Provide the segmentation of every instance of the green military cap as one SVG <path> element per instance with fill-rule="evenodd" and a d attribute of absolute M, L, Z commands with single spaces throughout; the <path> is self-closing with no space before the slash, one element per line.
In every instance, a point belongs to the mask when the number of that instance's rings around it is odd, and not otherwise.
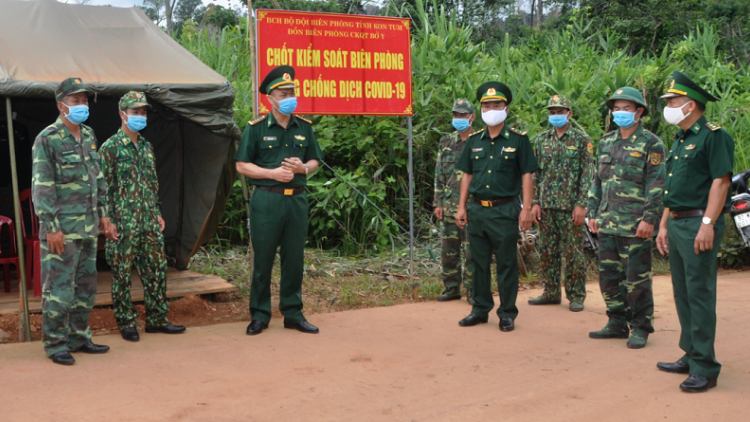
<path fill-rule="evenodd" d="M 145 94 L 141 92 L 130 91 L 121 98 L 119 102 L 119 109 L 124 110 L 128 108 L 135 108 L 146 107 L 151 108 L 151 105 L 147 101 Z"/>
<path fill-rule="evenodd" d="M 259 91 L 266 94 L 270 94 L 271 90 L 276 89 L 284 89 L 295 88 L 295 85 L 293 81 L 295 76 L 295 71 L 293 67 L 286 65 L 279 66 L 270 71 L 265 77 L 260 85 Z"/>
<path fill-rule="evenodd" d="M 673 71 L 673 80 L 666 94 L 660 97 L 663 98 L 669 98 L 681 96 L 686 96 L 705 105 L 708 102 L 718 101 L 718 98 L 713 96 L 682 73 L 678 71 Z"/>
<path fill-rule="evenodd" d="M 547 109 L 554 108 L 564 108 L 570 110 L 572 109 L 572 105 L 570 101 L 567 97 L 560 95 L 552 95 L 546 107 Z"/>
<path fill-rule="evenodd" d="M 82 80 L 79 78 L 74 77 L 72 78 L 68 78 L 61 82 L 55 91 L 55 95 L 56 101 L 60 101 L 66 96 L 87 91 L 84 87 Z"/>
<path fill-rule="evenodd" d="M 456 100 L 452 108 L 452 112 L 466 113 L 475 114 L 475 109 L 473 105 L 470 101 L 466 99 L 461 98 Z"/>
<path fill-rule="evenodd" d="M 648 107 L 644 98 L 641 92 L 635 88 L 629 87 L 623 87 L 616 90 L 614 94 L 606 101 L 607 106 L 611 109 L 614 107 L 614 102 L 617 100 L 624 100 L 636 103 L 638 105 L 644 108 L 644 112 L 642 116 L 648 115 L 649 111 Z"/>
<path fill-rule="evenodd" d="M 477 100 L 481 103 L 495 101 L 503 101 L 509 105 L 512 100 L 512 92 L 505 84 L 494 81 L 483 83 L 477 90 Z"/>

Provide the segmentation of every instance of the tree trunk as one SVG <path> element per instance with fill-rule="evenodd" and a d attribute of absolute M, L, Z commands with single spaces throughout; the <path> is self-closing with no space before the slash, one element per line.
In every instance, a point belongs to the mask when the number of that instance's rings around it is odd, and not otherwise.
<path fill-rule="evenodd" d="M 172 6 L 173 8 L 174 3 L 169 0 L 164 0 L 165 8 L 165 17 L 166 21 L 167 33 L 171 35 L 173 31 Z"/>
<path fill-rule="evenodd" d="M 542 22 L 543 18 L 543 0 L 537 0 L 537 27 L 541 27 Z"/>
<path fill-rule="evenodd" d="M 535 24 L 535 1 L 537 0 L 531 0 L 530 7 L 530 20 L 529 24 L 530 26 L 534 26 Z"/>

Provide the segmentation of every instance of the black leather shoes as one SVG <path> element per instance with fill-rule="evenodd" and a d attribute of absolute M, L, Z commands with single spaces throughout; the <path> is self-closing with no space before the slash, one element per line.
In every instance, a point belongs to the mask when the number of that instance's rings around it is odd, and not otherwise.
<path fill-rule="evenodd" d="M 75 361 L 74 357 L 67 351 L 61 351 L 56 353 L 49 357 L 54 363 L 64 365 L 74 365 Z"/>
<path fill-rule="evenodd" d="M 157 327 L 147 327 L 145 331 L 148 333 L 157 333 L 174 334 L 178 334 L 182 333 L 186 331 L 186 327 L 182 326 L 174 325 L 170 323 Z"/>
<path fill-rule="evenodd" d="M 301 332 L 315 334 L 319 333 L 319 329 L 313 325 L 308 322 L 303 320 L 297 323 L 292 323 L 284 322 L 284 328 L 291 329 L 295 329 Z"/>
<path fill-rule="evenodd" d="M 77 348 L 69 351 L 74 353 L 77 352 L 82 352 L 90 354 L 100 354 L 105 353 L 110 350 L 110 347 L 105 345 L 96 345 L 90 341 Z"/>
<path fill-rule="evenodd" d="M 687 374 L 689 373 L 689 365 L 681 361 L 677 361 L 673 363 L 665 362 L 657 362 L 657 368 L 663 371 L 672 373 Z"/>
<path fill-rule="evenodd" d="M 512 318 L 506 317 L 501 317 L 500 320 L 499 327 L 501 331 L 506 332 L 513 331 L 514 329 L 514 322 Z"/>
<path fill-rule="evenodd" d="M 473 326 L 477 325 L 481 323 L 488 323 L 488 316 L 483 317 L 473 313 L 459 321 L 459 325 L 464 327 Z"/>
<path fill-rule="evenodd" d="M 129 327 L 120 330 L 122 338 L 127 341 L 129 341 L 134 342 L 139 341 L 140 338 L 136 327 Z"/>
<path fill-rule="evenodd" d="M 268 328 L 268 323 L 262 322 L 258 320 L 253 320 L 248 326 L 246 332 L 247 335 L 255 335 L 259 334 L 264 330 L 262 329 Z"/>
<path fill-rule="evenodd" d="M 713 388 L 717 386 L 717 379 L 715 378 L 712 379 L 698 374 L 692 374 L 680 385 L 680 389 L 685 392 L 704 392 L 709 390 L 707 389 Z"/>

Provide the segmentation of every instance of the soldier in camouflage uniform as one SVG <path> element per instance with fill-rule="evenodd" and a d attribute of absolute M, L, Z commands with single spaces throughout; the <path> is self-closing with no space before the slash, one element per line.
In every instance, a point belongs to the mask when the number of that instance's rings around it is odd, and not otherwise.
<path fill-rule="evenodd" d="M 576 312 L 582 311 L 586 293 L 586 265 L 583 248 L 586 199 L 594 169 L 593 154 L 593 145 L 589 136 L 583 131 L 572 127 L 569 120 L 572 115 L 572 104 L 565 96 L 555 95 L 548 101 L 549 121 L 555 127 L 538 135 L 534 143 L 536 155 L 541 169 L 535 176 L 535 196 L 531 213 L 540 225 L 541 264 L 545 289 L 540 297 L 529 299 L 528 303 L 532 305 L 557 304 L 561 302 L 560 278 L 563 256 L 566 262 L 565 288 L 570 310 Z"/>
<path fill-rule="evenodd" d="M 95 302 L 97 278 L 96 264 L 97 238 L 100 232 L 110 235 L 105 182 L 98 163 L 96 138 L 92 129 L 82 124 L 88 117 L 88 99 L 81 78 L 70 78 L 63 81 L 56 90 L 55 95 L 60 114 L 57 120 L 38 135 L 33 145 L 32 195 L 39 221 L 42 291 L 42 340 L 47 356 L 57 364 L 72 365 L 76 361 L 69 352 L 103 353 L 110 347 L 92 344 L 88 318 Z"/>
<path fill-rule="evenodd" d="M 444 292 L 436 298 L 439 302 L 460 299 L 461 295 L 460 286 L 462 282 L 466 286 L 468 302 L 473 305 L 473 301 L 471 285 L 471 262 L 468 238 L 468 228 L 461 229 L 456 225 L 455 216 L 457 211 L 460 191 L 460 182 L 463 172 L 455 169 L 455 165 L 461 155 L 467 139 L 474 131 L 471 126 L 475 118 L 475 112 L 473 104 L 466 99 L 458 99 L 452 107 L 454 132 L 441 138 L 439 144 L 439 148 L 435 170 L 434 207 L 434 213 L 437 218 L 443 220 L 442 247 L 443 280 L 445 287 Z"/>
<path fill-rule="evenodd" d="M 167 265 L 164 249 L 163 232 L 165 225 L 160 213 L 158 198 L 158 184 L 153 146 L 139 132 L 146 127 L 147 109 L 151 107 L 143 93 L 131 91 L 120 99 L 119 107 L 122 124 L 118 132 L 104 143 L 100 150 L 101 165 L 106 182 L 108 197 L 108 207 L 117 231 L 115 238 L 106 242 L 106 258 L 112 269 L 112 296 L 115 318 L 123 338 L 129 341 L 139 341 L 136 321 L 138 314 L 133 305 L 131 297 L 131 278 L 132 266 L 137 270 L 143 284 L 146 313 L 146 332 L 151 333 L 161 332 L 169 334 L 183 333 L 186 327 L 171 325 L 167 319 L 168 307 L 166 292 L 166 275 Z"/>
<path fill-rule="evenodd" d="M 600 287 L 606 304 L 609 321 L 603 329 L 589 333 L 590 338 L 629 338 L 627 344 L 628 348 L 643 348 L 646 344 L 648 335 L 654 331 L 652 324 L 654 307 L 652 285 L 652 236 L 662 211 L 662 195 L 665 178 L 665 169 L 663 163 L 665 148 L 663 142 L 639 123 L 639 119 L 649 112 L 641 93 L 633 88 L 625 87 L 617 90 L 607 102 L 619 130 L 608 133 L 600 140 L 597 157 L 597 170 L 589 192 L 588 207 L 589 227 L 593 233 L 599 233 L 599 261 Z"/>

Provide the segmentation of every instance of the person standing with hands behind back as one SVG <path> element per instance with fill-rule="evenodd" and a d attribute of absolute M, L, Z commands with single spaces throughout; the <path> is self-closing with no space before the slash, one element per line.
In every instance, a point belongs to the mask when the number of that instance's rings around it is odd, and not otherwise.
<path fill-rule="evenodd" d="M 505 122 L 513 95 L 506 85 L 499 82 L 487 82 L 477 89 L 477 99 L 481 103 L 483 120 L 488 128 L 469 137 L 456 168 L 464 172 L 461 182 L 460 198 L 456 218 L 459 228 L 468 227 L 473 269 L 474 304 L 470 315 L 459 321 L 459 326 L 471 326 L 488 322 L 489 313 L 494 306 L 491 284 L 491 261 L 494 253 L 497 267 L 497 280 L 500 302 L 497 312 L 500 331 L 507 332 L 514 330 L 514 321 L 518 314 L 516 303 L 518 291 L 519 273 L 517 251 L 518 229 L 528 230 L 532 224 L 531 210 L 533 191 L 532 173 L 539 169 L 527 133 L 508 128 Z M 523 209 L 519 209 L 516 197 L 523 191 Z"/>

